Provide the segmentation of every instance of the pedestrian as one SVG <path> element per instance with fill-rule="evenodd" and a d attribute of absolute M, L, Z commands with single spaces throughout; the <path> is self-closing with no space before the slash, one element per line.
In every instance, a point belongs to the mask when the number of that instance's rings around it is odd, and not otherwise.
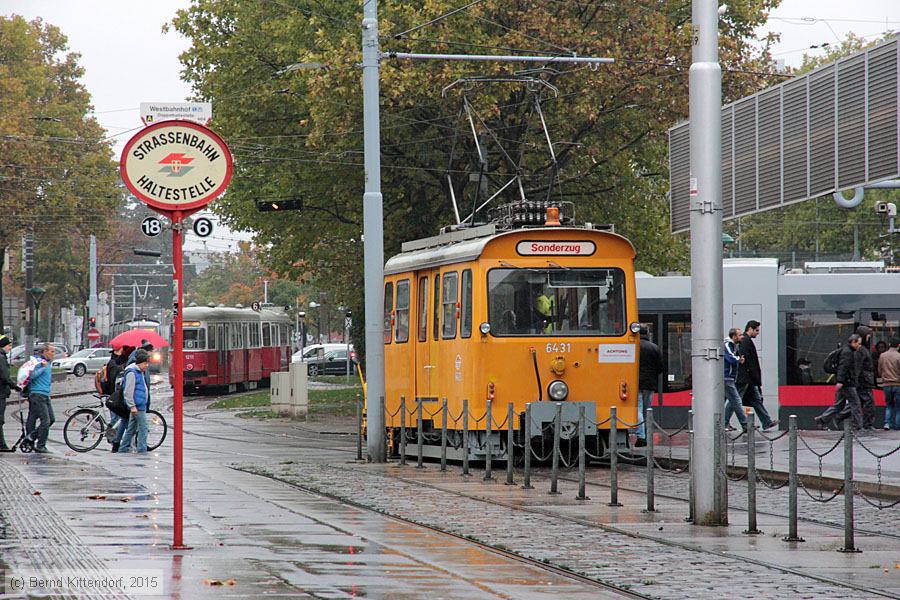
<path fill-rule="evenodd" d="M 6 336 L 0 336 L 0 451 L 8 451 L 9 449 L 5 441 L 3 430 L 4 425 L 7 400 L 10 395 L 12 390 L 19 390 L 15 380 L 11 379 L 8 358 L 10 352 L 12 347 L 12 340 Z"/>
<path fill-rule="evenodd" d="M 122 388 L 124 400 L 130 411 L 128 424 L 119 446 L 118 453 L 130 453 L 133 439 L 136 435 L 137 453 L 146 453 L 148 430 L 146 415 L 150 399 L 150 387 L 146 375 L 149 364 L 149 353 L 141 348 L 134 353 L 134 362 L 127 367 L 124 372 Z"/>
<path fill-rule="evenodd" d="M 879 356 L 879 367 L 885 399 L 885 412 L 884 429 L 900 430 L 900 337 L 892 337 L 890 344 L 890 348 Z"/>
<path fill-rule="evenodd" d="M 771 418 L 763 404 L 761 374 L 761 368 L 757 350 L 753 339 L 757 337 L 761 328 L 761 323 L 755 320 L 749 320 L 746 325 L 740 344 L 740 355 L 745 360 L 739 364 L 736 385 L 741 397 L 743 406 L 749 406 L 753 408 L 763 429 L 769 429 L 778 425 L 778 421 Z"/>
<path fill-rule="evenodd" d="M 112 350 L 110 358 L 106 366 L 106 378 L 103 384 L 103 389 L 102 393 L 108 397 L 112 396 L 115 390 L 117 382 L 125 367 L 125 363 L 129 354 L 126 354 L 124 346 Z M 110 427 L 117 427 L 115 436 L 112 441 L 111 452 L 117 452 L 128 423 L 128 417 L 121 417 L 111 411 Z"/>
<path fill-rule="evenodd" d="M 35 453 L 50 453 L 46 446 L 51 426 L 55 421 L 55 417 L 51 403 L 52 370 L 51 365 L 56 350 L 52 343 L 44 343 L 41 352 L 34 357 L 38 362 L 31 371 L 28 380 L 28 398 L 29 408 L 26 426 L 26 433 L 30 438 L 37 430 Z M 41 425 L 36 425 L 39 420 Z"/>
<path fill-rule="evenodd" d="M 820 415 L 814 418 L 819 427 L 827 429 L 832 417 L 837 421 L 841 421 L 848 416 L 852 418 L 852 424 L 855 429 L 862 428 L 863 418 L 859 397 L 856 389 L 859 377 L 861 364 L 860 356 L 858 352 L 863 338 L 858 334 L 854 333 L 849 337 L 846 345 L 841 349 L 836 376 L 835 395 L 834 403 Z"/>
<path fill-rule="evenodd" d="M 146 351 L 149 355 L 154 351 L 154 346 L 147 339 L 142 339 L 139 347 L 134 349 L 129 355 L 125 365 L 126 367 L 130 365 L 135 362 L 135 357 L 137 352 L 142 349 Z"/>
<path fill-rule="evenodd" d="M 640 332 L 639 361 L 639 385 L 638 404 L 639 422 L 637 428 L 637 438 L 635 444 L 636 448 L 646 446 L 645 424 L 647 416 L 647 410 L 652 406 L 653 396 L 658 390 L 659 375 L 663 372 L 662 356 L 659 347 L 649 339 L 649 330 L 642 326 Z"/>
<path fill-rule="evenodd" d="M 860 335 L 862 339 L 859 349 L 860 370 L 857 387 L 857 392 L 859 396 L 863 418 L 863 429 L 874 430 L 875 416 L 875 405 L 873 391 L 875 384 L 875 368 L 871 351 L 872 329 L 861 324 L 857 329 L 856 333 Z"/>
<path fill-rule="evenodd" d="M 725 360 L 724 371 L 724 380 L 725 400 L 724 423 L 728 431 L 734 430 L 730 425 L 732 413 L 736 415 L 743 431 L 747 432 L 747 421 L 740 394 L 736 385 L 736 381 L 739 365 L 745 361 L 744 357 L 739 355 L 739 341 L 742 335 L 738 328 L 729 329 L 728 337 L 724 341 L 724 356 Z"/>

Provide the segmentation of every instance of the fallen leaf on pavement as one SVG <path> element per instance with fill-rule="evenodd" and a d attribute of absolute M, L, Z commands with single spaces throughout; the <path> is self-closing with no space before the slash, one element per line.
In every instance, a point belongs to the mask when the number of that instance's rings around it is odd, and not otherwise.
<path fill-rule="evenodd" d="M 87 497 L 87 499 L 96 500 L 105 500 L 107 497 L 104 495 L 92 495 Z"/>
<path fill-rule="evenodd" d="M 32 495 L 36 496 L 40 496 L 41 495 L 41 491 L 36 491 L 32 493 L 34 494 Z"/>
<path fill-rule="evenodd" d="M 126 503 L 131 501 L 133 499 L 130 497 L 124 497 L 120 499 L 121 502 Z"/>

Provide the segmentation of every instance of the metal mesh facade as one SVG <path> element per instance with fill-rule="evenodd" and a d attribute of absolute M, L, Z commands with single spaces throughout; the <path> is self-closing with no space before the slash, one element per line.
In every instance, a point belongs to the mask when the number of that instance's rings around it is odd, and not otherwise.
<path fill-rule="evenodd" d="M 725 219 L 752 214 L 833 192 L 900 176 L 900 140 L 898 136 L 900 45 L 900 37 L 889 41 L 743 99 L 722 108 L 722 214 Z M 690 222 L 690 158 L 689 123 L 685 122 L 669 130 L 671 228 L 674 233 L 688 231 Z"/>

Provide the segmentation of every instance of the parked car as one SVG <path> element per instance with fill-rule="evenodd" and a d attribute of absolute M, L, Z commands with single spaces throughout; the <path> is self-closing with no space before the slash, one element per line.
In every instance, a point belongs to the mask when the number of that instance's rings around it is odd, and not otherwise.
<path fill-rule="evenodd" d="M 293 353 L 291 362 L 306 362 L 310 359 L 315 358 L 322 358 L 328 352 L 347 349 L 347 345 L 340 343 L 328 343 L 324 344 L 315 344 L 305 347 L 301 350 Z M 351 343 L 350 350 L 353 351 L 353 346 Z"/>
<path fill-rule="evenodd" d="M 109 361 L 111 350 L 110 348 L 92 348 L 80 350 L 68 357 L 60 359 L 55 358 L 52 365 L 55 368 L 63 369 L 79 378 L 89 372 L 93 373 L 100 370 Z"/>
<path fill-rule="evenodd" d="M 9 360 L 10 364 L 16 364 L 18 365 L 23 363 L 29 358 L 24 355 L 25 349 L 25 345 L 18 345 L 13 348 L 10 353 Z M 65 358 L 69 357 L 70 353 L 68 346 L 66 344 L 54 343 L 54 346 L 56 350 L 54 358 L 57 359 Z M 34 348 L 38 348 L 45 342 L 37 341 L 34 344 Z"/>
<path fill-rule="evenodd" d="M 347 361 L 348 353 L 345 345 L 341 349 L 329 351 L 320 357 L 315 357 L 304 360 L 307 365 L 308 375 L 313 376 L 332 374 L 333 375 L 343 375 L 347 373 Z M 355 353 L 351 352 L 351 375 L 355 368 L 353 364 Z"/>

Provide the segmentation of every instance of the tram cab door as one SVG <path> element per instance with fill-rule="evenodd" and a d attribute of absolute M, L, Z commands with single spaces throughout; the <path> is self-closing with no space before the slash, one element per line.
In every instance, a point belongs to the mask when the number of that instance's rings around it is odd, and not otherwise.
<path fill-rule="evenodd" d="M 223 341 L 220 343 L 218 352 L 219 354 L 219 385 L 226 385 L 230 378 L 228 359 L 230 354 L 229 350 L 232 345 L 231 332 L 231 324 L 220 325 L 220 337 Z"/>
<path fill-rule="evenodd" d="M 417 398 L 430 398 L 438 396 L 437 349 L 437 337 L 439 331 L 436 319 L 439 319 L 440 299 L 439 290 L 440 280 L 438 270 L 418 272 L 416 282 L 416 315 L 415 348 L 415 390 Z"/>

